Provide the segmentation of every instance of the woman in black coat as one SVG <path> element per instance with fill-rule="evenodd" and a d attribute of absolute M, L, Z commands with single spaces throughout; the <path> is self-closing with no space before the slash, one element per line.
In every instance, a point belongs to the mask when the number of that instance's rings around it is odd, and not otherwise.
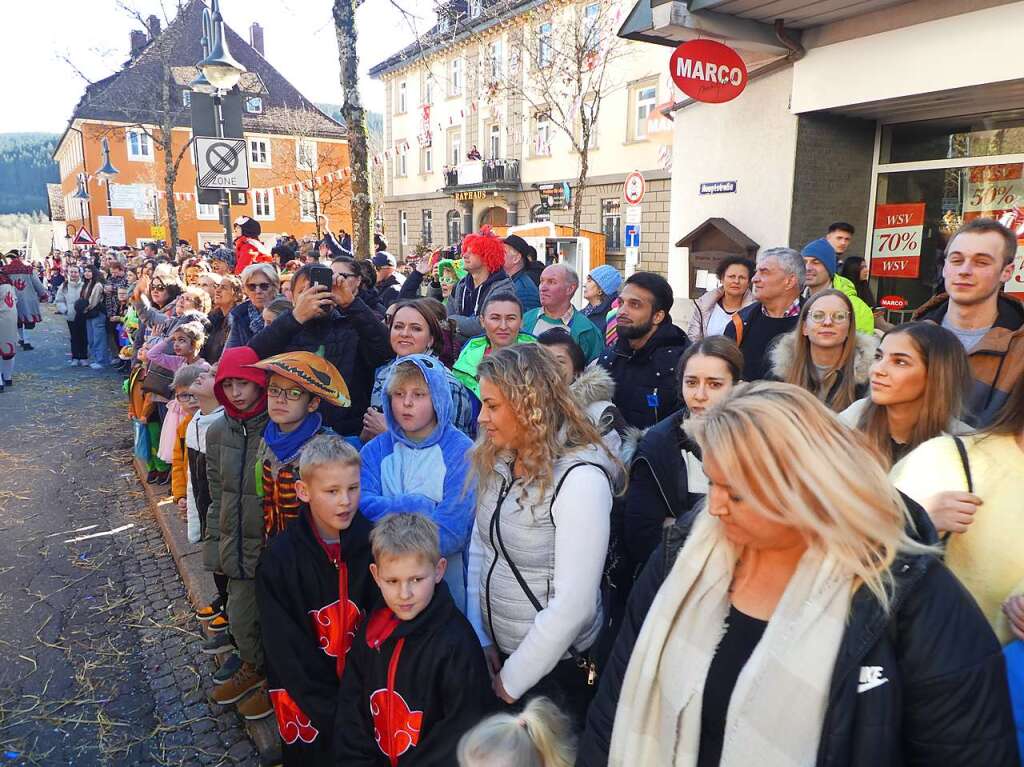
<path fill-rule="evenodd" d="M 789 763 L 823 767 L 898 767 L 914 765 L 1017 767 L 1019 763 L 1002 650 L 977 605 L 937 557 L 936 536 L 925 513 L 891 488 L 884 470 L 811 394 L 785 383 L 748 383 L 688 430 L 703 449 L 711 488 L 706 506 L 678 521 L 648 563 L 632 593 L 626 617 L 588 717 L 576 767 L 631 764 L 762 765 Z M 826 467 L 828 482 L 815 480 Z"/>
<path fill-rule="evenodd" d="M 689 347 L 679 360 L 676 372 L 677 385 L 686 407 L 659 422 L 646 431 L 640 441 L 631 465 L 629 486 L 625 497 L 623 541 L 631 572 L 636 575 L 661 540 L 664 527 L 690 510 L 707 493 L 707 480 L 703 473 L 699 448 L 682 430 L 688 419 L 700 416 L 704 411 L 725 398 L 742 376 L 742 355 L 734 342 L 721 336 L 710 336 Z"/>

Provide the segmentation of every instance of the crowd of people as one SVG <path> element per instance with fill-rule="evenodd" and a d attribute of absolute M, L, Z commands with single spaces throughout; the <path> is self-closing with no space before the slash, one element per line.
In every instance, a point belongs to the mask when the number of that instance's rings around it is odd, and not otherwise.
<path fill-rule="evenodd" d="M 673 322 L 673 289 L 655 272 L 621 273 L 606 263 L 581 276 L 564 263 L 544 265 L 526 240 L 485 230 L 466 236 L 457 253 L 433 253 L 402 270 L 379 237 L 373 260 L 361 261 L 330 234 L 301 256 L 287 243 L 268 250 L 249 221 L 240 221 L 235 248 L 170 254 L 154 246 L 130 260 L 112 251 L 64 259 L 52 297 L 68 322 L 72 365 L 122 365 L 138 455 L 154 484 L 168 483 L 219 597 L 196 613 L 209 630 L 202 651 L 221 656 L 211 697 L 252 720 L 275 715 L 287 764 L 526 766 L 611 765 L 1019 765 L 1024 734 L 1024 306 L 1003 292 L 1017 250 L 1014 235 L 997 222 L 978 218 L 950 238 L 942 268 L 945 289 L 904 324 L 890 327 L 874 309 L 861 258 L 845 254 L 854 229 L 841 221 L 799 251 L 783 246 L 720 262 L 719 284 L 696 301 L 686 333 Z M 29 280 L 18 292 L 46 296 L 42 282 Z"/>

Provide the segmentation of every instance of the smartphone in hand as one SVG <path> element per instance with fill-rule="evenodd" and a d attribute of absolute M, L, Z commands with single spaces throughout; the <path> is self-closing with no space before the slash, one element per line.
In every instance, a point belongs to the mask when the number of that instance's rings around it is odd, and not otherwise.
<path fill-rule="evenodd" d="M 326 291 L 331 292 L 333 285 L 333 273 L 329 266 L 321 265 L 316 265 L 310 269 L 309 274 L 310 283 L 316 285 L 322 285 Z"/>

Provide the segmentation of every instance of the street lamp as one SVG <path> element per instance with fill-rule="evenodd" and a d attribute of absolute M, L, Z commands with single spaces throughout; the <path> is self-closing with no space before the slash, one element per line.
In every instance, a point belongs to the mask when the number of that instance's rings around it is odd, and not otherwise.
<path fill-rule="evenodd" d="M 215 88 L 226 91 L 236 86 L 242 75 L 246 70 L 231 54 L 225 39 L 223 19 L 219 9 L 219 0 L 212 0 L 212 18 L 210 42 L 211 48 L 208 54 L 198 65 L 207 79 Z"/>
<path fill-rule="evenodd" d="M 112 216 L 112 206 L 110 185 L 112 180 L 119 172 L 112 164 L 110 158 L 109 140 L 104 136 L 101 140 L 103 163 L 102 167 L 96 172 L 96 176 L 105 182 L 107 195 L 108 216 Z"/>
<path fill-rule="evenodd" d="M 86 185 L 86 173 L 79 173 L 77 177 L 77 186 L 75 192 L 71 195 L 71 199 L 78 200 L 81 226 L 84 228 L 85 220 L 84 206 L 89 204 L 90 197 Z M 91 210 L 90 212 L 90 225 L 91 223 Z"/>

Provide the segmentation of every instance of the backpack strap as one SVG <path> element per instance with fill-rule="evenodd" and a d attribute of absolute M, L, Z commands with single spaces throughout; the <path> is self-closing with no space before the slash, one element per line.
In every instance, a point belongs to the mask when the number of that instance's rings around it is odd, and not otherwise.
<path fill-rule="evenodd" d="M 969 494 L 974 492 L 973 479 L 967 450 L 962 438 L 956 435 L 951 435 L 958 453 L 966 480 Z M 942 537 L 942 543 L 945 544 L 951 536 L 952 532 L 946 532 Z"/>
<path fill-rule="evenodd" d="M 605 477 L 611 488 L 612 482 L 605 468 L 598 463 L 582 461 L 569 466 L 556 484 L 549 506 L 549 516 L 553 526 L 556 526 L 555 519 L 553 515 L 553 505 L 565 481 L 570 473 L 575 469 L 582 466 L 591 466 L 600 470 Z"/>
<path fill-rule="evenodd" d="M 737 347 L 742 346 L 744 331 L 744 323 L 739 309 L 732 314 L 731 319 L 734 329 L 736 338 L 735 340 Z"/>

